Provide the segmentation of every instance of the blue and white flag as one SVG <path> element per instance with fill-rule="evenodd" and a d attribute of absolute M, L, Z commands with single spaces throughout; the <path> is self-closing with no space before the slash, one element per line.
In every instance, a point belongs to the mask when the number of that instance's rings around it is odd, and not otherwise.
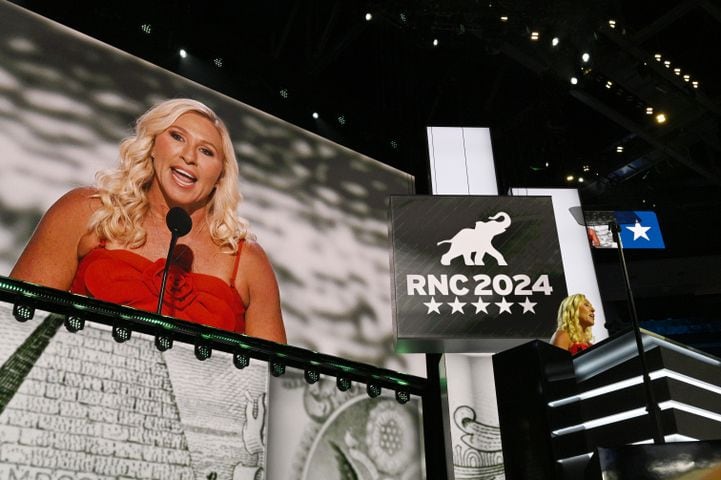
<path fill-rule="evenodd" d="M 657 218 L 655 213 L 651 211 L 640 211 L 626 212 L 616 211 L 615 215 L 620 228 L 620 237 L 624 249 L 664 249 L 665 245 L 663 239 Z"/>

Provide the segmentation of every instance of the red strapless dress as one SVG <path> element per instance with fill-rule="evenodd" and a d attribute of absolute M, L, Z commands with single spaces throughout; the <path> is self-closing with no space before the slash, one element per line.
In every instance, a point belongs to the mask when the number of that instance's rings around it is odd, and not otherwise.
<path fill-rule="evenodd" d="M 591 347 L 592 345 L 591 343 L 579 342 L 570 345 L 568 351 L 573 355 L 574 355 L 583 351 Z"/>
<path fill-rule="evenodd" d="M 159 259 L 154 262 L 129 250 L 107 249 L 102 244 L 89 252 L 79 263 L 70 291 L 102 300 L 151 312 L 156 312 L 165 259 Z M 173 262 L 169 270 L 162 310 L 165 315 L 233 332 L 245 333 L 245 307 L 236 289 L 219 278 L 211 275 L 190 272 Z M 236 275 L 242 242 L 237 253 L 232 279 Z"/>

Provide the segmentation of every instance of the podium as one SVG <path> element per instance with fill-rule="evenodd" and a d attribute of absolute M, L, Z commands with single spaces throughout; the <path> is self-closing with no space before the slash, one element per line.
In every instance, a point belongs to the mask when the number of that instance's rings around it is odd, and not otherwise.
<path fill-rule="evenodd" d="M 639 360 L 633 332 L 629 331 L 605 341 L 574 357 L 565 351 L 537 340 L 494 355 L 493 361 L 506 476 L 507 480 L 524 479 L 582 479 L 590 457 L 598 447 L 609 447 L 652 442 L 654 427 L 647 413 Z M 667 442 L 694 441 L 721 439 L 721 360 L 642 329 L 642 338 L 650 373 L 652 389 L 660 408 L 664 436 Z"/>

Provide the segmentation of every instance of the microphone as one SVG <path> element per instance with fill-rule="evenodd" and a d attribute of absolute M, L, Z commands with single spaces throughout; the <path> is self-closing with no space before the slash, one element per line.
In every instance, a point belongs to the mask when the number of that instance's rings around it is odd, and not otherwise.
<path fill-rule="evenodd" d="M 192 220 L 186 211 L 179 207 L 173 207 L 168 212 L 166 216 L 166 224 L 171 233 L 171 240 L 163 272 L 157 308 L 157 314 L 161 315 L 166 283 L 170 265 L 172 260 L 172 254 L 178 239 L 179 238 L 189 233 L 192 227 Z"/>

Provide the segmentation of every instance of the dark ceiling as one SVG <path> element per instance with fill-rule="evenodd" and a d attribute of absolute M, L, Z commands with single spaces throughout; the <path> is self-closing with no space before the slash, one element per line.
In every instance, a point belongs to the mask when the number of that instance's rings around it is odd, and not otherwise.
<path fill-rule="evenodd" d="M 305 0 L 241 1 L 67 1 L 17 0 L 17 4 L 150 61 L 415 175 L 419 194 L 428 192 L 425 125 L 490 126 L 501 186 L 578 186 L 586 209 L 656 210 L 668 247 L 665 252 L 631 253 L 631 262 L 721 254 L 716 224 L 721 203 L 721 54 L 721 4 L 716 0 L 607 0 L 587 1 L 475 0 L 357 1 Z M 616 261 L 605 252 L 596 254 L 601 263 Z M 654 116 L 665 112 L 667 123 L 658 125 Z M 183 47 L 190 55 L 182 61 L 177 51 Z M 591 55 L 587 63 L 580 58 L 585 51 Z"/>

